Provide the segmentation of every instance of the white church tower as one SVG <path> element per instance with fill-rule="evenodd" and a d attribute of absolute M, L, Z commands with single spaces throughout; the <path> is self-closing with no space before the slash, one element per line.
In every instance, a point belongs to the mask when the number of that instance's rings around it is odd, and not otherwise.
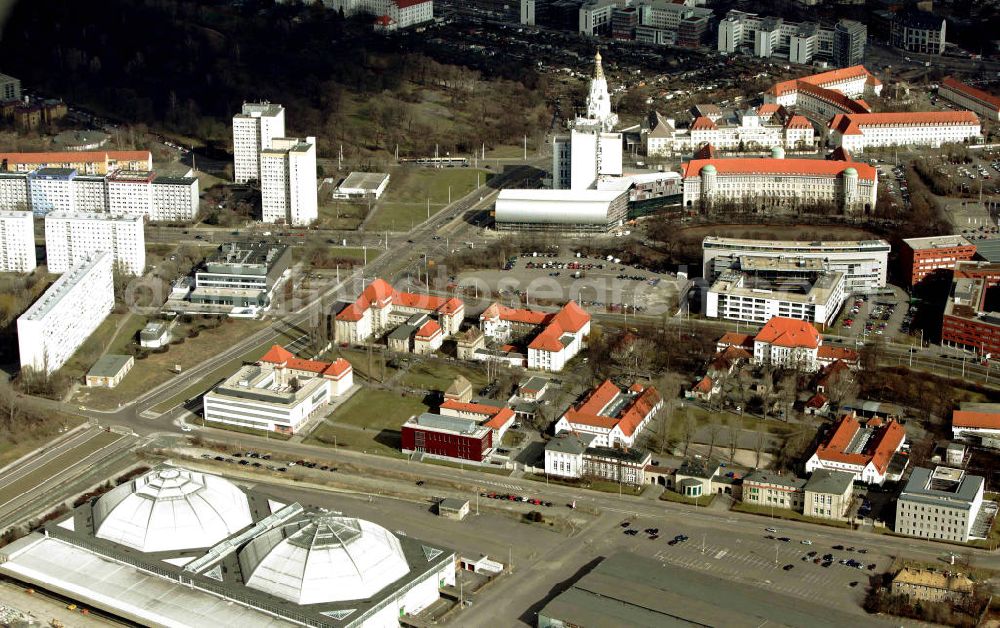
<path fill-rule="evenodd" d="M 595 55 L 595 71 L 590 83 L 590 88 L 586 105 L 586 116 L 577 120 L 577 126 L 600 126 L 602 131 L 611 131 L 618 123 L 618 116 L 611 112 L 611 101 L 602 65 L 602 58 L 598 50 Z"/>

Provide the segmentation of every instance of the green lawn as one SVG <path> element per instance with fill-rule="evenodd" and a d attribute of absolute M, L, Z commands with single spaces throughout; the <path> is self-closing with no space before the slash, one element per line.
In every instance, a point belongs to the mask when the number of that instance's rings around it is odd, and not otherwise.
<path fill-rule="evenodd" d="M 477 181 L 481 184 L 485 183 L 489 175 L 486 171 L 463 168 L 401 168 L 394 171 L 385 195 L 380 200 L 373 216 L 366 226 L 369 231 L 389 230 L 396 231 L 406 231 L 435 214 L 448 204 L 450 187 L 452 203 L 476 188 Z"/>
<path fill-rule="evenodd" d="M 791 510 L 778 508 L 772 509 L 765 506 L 759 506 L 742 503 L 737 503 L 732 506 L 731 510 L 739 512 L 743 512 L 771 517 L 773 513 L 773 518 L 806 522 L 833 527 L 845 528 L 849 528 L 850 524 L 847 522 L 806 516 Z"/>
<path fill-rule="evenodd" d="M 372 380 L 374 375 L 374 381 L 382 381 L 383 374 L 382 369 L 382 358 L 380 352 L 372 351 L 372 368 L 370 373 L 368 366 L 368 352 L 362 349 L 352 349 L 336 347 L 321 358 L 332 361 L 339 357 L 346 359 L 352 364 L 354 373 L 368 380 Z M 386 364 L 384 374 L 385 379 L 389 379 L 397 372 L 395 368 Z"/>
<path fill-rule="evenodd" d="M 682 495 L 668 488 L 664 490 L 658 499 L 665 501 L 694 505 L 700 507 L 706 507 L 710 505 L 714 499 L 715 495 L 714 493 L 707 496 L 703 496 L 699 498 L 693 498 Z"/>
<path fill-rule="evenodd" d="M 217 429 L 269 438 L 283 441 L 291 439 L 291 435 L 277 432 L 262 430 L 244 426 L 240 426 L 211 421 L 206 422 L 202 420 L 202 424 L 210 428 Z"/>
<path fill-rule="evenodd" d="M 510 476 L 511 470 L 498 468 L 487 465 L 463 464 L 456 462 L 445 460 L 440 460 L 427 457 L 422 460 L 424 463 L 455 468 L 458 469 L 471 470 L 495 475 Z"/>
<path fill-rule="evenodd" d="M 400 381 L 402 385 L 410 387 L 428 390 L 445 390 L 459 374 L 463 376 L 472 384 L 474 392 L 486 384 L 486 375 L 480 371 L 473 369 L 465 365 L 454 364 L 438 360 L 422 362 L 414 365 L 401 377 Z"/>
<path fill-rule="evenodd" d="M 401 426 L 410 416 L 426 412 L 429 408 L 418 398 L 387 391 L 365 388 L 357 392 L 331 415 L 324 424 L 340 424 L 376 430 L 386 429 L 399 431 Z"/>
<path fill-rule="evenodd" d="M 339 201 L 328 201 L 321 204 L 318 209 L 317 227 L 324 229 L 333 229 L 356 230 L 368 213 L 367 203 Z"/>
<path fill-rule="evenodd" d="M 608 493 L 618 494 L 620 490 L 622 495 L 639 495 L 643 488 L 631 486 L 624 484 L 620 485 L 616 482 L 592 479 L 588 480 L 574 481 L 557 478 L 549 476 L 547 480 L 545 475 L 533 474 L 526 473 L 523 477 L 530 480 L 552 484 L 577 488 L 583 488 Z"/>
<path fill-rule="evenodd" d="M 5 439 L 0 439 L 0 467 L 6 465 L 57 437 L 58 433 L 58 426 L 64 426 L 68 429 L 72 429 L 84 421 L 84 417 L 59 413 L 45 417 L 53 428 L 49 429 L 38 429 L 31 433 L 22 433 L 16 441 Z"/>

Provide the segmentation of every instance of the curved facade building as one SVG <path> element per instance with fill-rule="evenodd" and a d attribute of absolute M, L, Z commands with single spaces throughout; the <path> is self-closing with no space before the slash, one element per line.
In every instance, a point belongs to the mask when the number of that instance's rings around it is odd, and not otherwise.
<path fill-rule="evenodd" d="M 606 232 L 624 223 L 628 212 L 628 190 L 557 190 L 535 189 L 503 189 L 497 198 L 495 209 L 495 221 L 498 230 L 581 232 Z"/>
<path fill-rule="evenodd" d="M 722 203 L 738 204 L 753 210 L 827 203 L 831 203 L 846 213 L 870 212 L 875 207 L 877 191 L 877 170 L 870 165 L 857 162 L 803 159 L 763 158 L 695 159 L 682 165 L 684 207 L 706 209 Z"/>

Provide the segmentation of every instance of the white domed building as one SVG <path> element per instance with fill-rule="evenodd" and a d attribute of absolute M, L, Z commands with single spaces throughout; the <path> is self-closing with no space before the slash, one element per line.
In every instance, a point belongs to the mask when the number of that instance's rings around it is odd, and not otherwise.
<path fill-rule="evenodd" d="M 219 476 L 164 464 L 73 510 L 67 517 L 0 549 L 0 574 L 140 625 L 269 627 L 295 625 L 347 628 L 397 627 L 402 616 L 418 613 L 440 599 L 440 588 L 455 585 L 456 559 L 453 551 L 393 533 L 378 524 L 320 509 L 308 509 L 257 490 L 247 490 Z"/>
<path fill-rule="evenodd" d="M 175 551 L 209 547 L 253 523 L 246 495 L 235 485 L 222 477 L 178 468 L 163 467 L 120 485 L 97 500 L 93 508 L 95 533 L 98 538 L 109 540 L 145 552 Z"/>

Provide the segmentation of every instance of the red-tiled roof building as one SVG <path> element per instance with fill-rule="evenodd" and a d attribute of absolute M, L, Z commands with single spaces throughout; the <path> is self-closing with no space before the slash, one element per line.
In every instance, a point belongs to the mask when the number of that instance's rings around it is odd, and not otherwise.
<path fill-rule="evenodd" d="M 27 153 L 5 152 L 0 153 L 0 172 L 30 172 L 39 168 L 69 168 L 77 170 L 79 174 L 98 175 L 105 175 L 120 169 L 127 170 L 149 171 L 153 169 L 152 157 L 150 151 L 76 151 Z"/>
<path fill-rule="evenodd" d="M 610 380 L 606 380 L 598 387 L 592 390 L 580 404 L 570 409 L 556 422 L 555 432 L 570 431 L 592 434 L 596 437 L 592 444 L 595 447 L 633 447 L 641 431 L 663 406 L 663 399 L 655 388 L 635 385 L 624 391 Z"/>
<path fill-rule="evenodd" d="M 945 77 L 938 88 L 938 96 L 974 112 L 980 116 L 995 122 L 1000 121 L 1000 97 L 992 94 L 959 81 L 951 77 Z"/>
<path fill-rule="evenodd" d="M 833 145 L 842 147 L 853 152 L 862 152 L 868 147 L 914 145 L 937 147 L 951 143 L 969 143 L 981 138 L 981 126 L 978 117 L 971 111 L 932 111 L 926 112 L 860 113 L 836 114 L 829 123 L 830 139 Z"/>
<path fill-rule="evenodd" d="M 425 314 L 435 319 L 443 338 L 457 333 L 464 318 L 464 302 L 456 297 L 445 297 L 396 291 L 386 280 L 377 278 L 367 286 L 353 303 L 343 308 L 335 318 L 336 341 L 354 344 L 360 344 L 373 335 L 377 336 L 404 323 L 415 314 Z M 424 325 L 424 331 L 431 337 L 433 329 Z"/>
<path fill-rule="evenodd" d="M 480 316 L 480 324 L 485 336 L 498 344 L 505 344 L 517 339 L 529 339 L 528 344 L 528 369 L 559 371 L 581 350 L 584 340 L 590 331 L 591 316 L 574 301 L 569 301 L 555 314 L 531 310 L 511 308 L 495 303 L 489 306 Z"/>
<path fill-rule="evenodd" d="M 890 461 L 906 442 L 905 431 L 900 423 L 892 420 L 884 422 L 877 419 L 870 420 L 866 425 L 862 425 L 853 413 L 843 416 L 806 463 L 806 472 L 811 473 L 819 468 L 834 471 L 842 471 L 854 474 L 855 480 L 870 484 L 883 484 L 889 474 Z"/>
<path fill-rule="evenodd" d="M 834 203 L 849 212 L 861 212 L 874 208 L 877 195 L 878 175 L 876 169 L 866 163 L 828 160 L 769 158 L 733 158 L 729 159 L 696 159 L 682 164 L 683 200 L 685 207 L 709 207 L 722 203 L 752 203 L 764 210 L 775 206 L 828 203 Z"/>

